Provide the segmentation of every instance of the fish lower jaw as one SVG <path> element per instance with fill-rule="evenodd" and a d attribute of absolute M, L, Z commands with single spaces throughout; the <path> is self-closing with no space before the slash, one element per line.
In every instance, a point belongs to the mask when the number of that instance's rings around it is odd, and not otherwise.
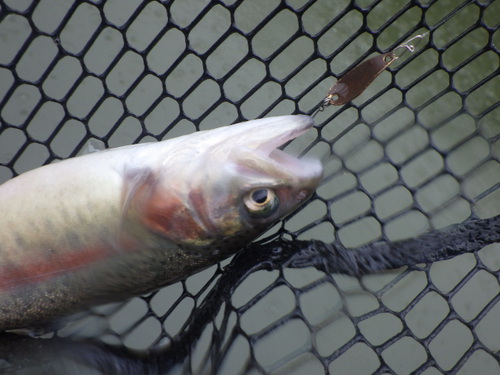
<path fill-rule="evenodd" d="M 294 157 L 279 149 L 275 149 L 269 154 L 269 158 L 273 160 L 280 165 L 280 167 L 287 171 L 287 172 L 300 178 L 307 179 L 311 179 L 315 180 L 322 177 L 323 171 L 322 163 L 318 160 L 310 159 L 301 159 Z"/>

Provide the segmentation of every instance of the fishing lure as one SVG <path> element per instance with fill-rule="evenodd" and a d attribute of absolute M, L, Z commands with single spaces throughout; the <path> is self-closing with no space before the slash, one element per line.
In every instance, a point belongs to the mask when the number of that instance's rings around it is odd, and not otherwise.
<path fill-rule="evenodd" d="M 320 105 L 319 111 L 331 105 L 338 106 L 343 105 L 353 100 L 361 94 L 377 77 L 395 61 L 403 55 L 407 51 L 413 53 L 418 42 L 419 42 L 429 33 L 425 33 L 413 37 L 391 51 L 371 58 L 361 63 L 348 72 L 337 81 L 330 89 L 327 95 Z M 412 44 L 409 43 L 416 40 L 416 43 Z"/>

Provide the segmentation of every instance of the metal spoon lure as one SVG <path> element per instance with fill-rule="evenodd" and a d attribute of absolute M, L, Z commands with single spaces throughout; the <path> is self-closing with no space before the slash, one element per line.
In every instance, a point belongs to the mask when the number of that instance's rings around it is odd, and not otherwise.
<path fill-rule="evenodd" d="M 348 72 L 337 81 L 330 89 L 328 93 L 312 116 L 314 117 L 318 112 L 323 110 L 328 106 L 332 105 L 339 106 L 343 105 L 353 100 L 361 94 L 374 80 L 374 79 L 407 51 L 413 53 L 417 44 L 429 33 L 426 33 L 417 35 L 408 40 L 389 52 L 373 57 L 361 63 Z"/>

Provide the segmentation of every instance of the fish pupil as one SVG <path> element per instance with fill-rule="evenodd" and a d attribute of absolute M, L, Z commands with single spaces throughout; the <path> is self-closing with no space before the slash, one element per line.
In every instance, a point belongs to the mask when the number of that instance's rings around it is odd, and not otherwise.
<path fill-rule="evenodd" d="M 259 204 L 263 204 L 267 202 L 268 200 L 268 190 L 266 189 L 257 189 L 259 190 L 255 190 L 252 194 L 252 198 L 254 201 L 255 202 Z"/>
<path fill-rule="evenodd" d="M 248 193 L 244 198 L 244 204 L 247 211 L 253 218 L 263 219 L 271 216 L 278 209 L 279 205 L 279 200 L 273 190 L 265 188 L 256 189 Z"/>

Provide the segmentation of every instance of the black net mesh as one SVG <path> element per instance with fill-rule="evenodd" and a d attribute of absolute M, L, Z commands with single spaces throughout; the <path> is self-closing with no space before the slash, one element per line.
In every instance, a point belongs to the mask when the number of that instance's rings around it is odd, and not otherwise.
<path fill-rule="evenodd" d="M 2 182 L 24 171 L 98 147 L 109 147 L 159 140 L 250 119 L 283 114 L 312 113 L 337 78 L 373 54 L 389 51 L 414 35 L 430 32 L 413 53 L 407 53 L 374 81 L 359 98 L 342 107 L 328 107 L 316 116 L 317 132 L 293 141 L 288 147 L 296 153 L 323 158 L 327 177 L 309 204 L 264 234 L 291 241 L 314 240 L 354 248 L 379 241 L 390 243 L 472 218 L 487 218 L 500 214 L 499 163 L 500 108 L 499 53 L 500 1 L 426 1 L 230 0 L 214 2 L 199 0 L 153 1 L 127 0 L 88 1 L 54 0 L 4 0 L 0 2 L 0 178 Z M 495 244 L 448 260 L 355 277 L 315 269 L 277 266 L 268 259 L 258 257 L 267 247 L 255 245 L 231 259 L 158 292 L 119 304 L 100 307 L 61 328 L 55 336 L 84 338 L 142 352 L 140 358 L 120 350 L 121 361 L 133 358 L 137 368 L 122 373 L 161 373 L 173 366 L 172 373 L 272 374 L 499 374 L 500 326 L 499 246 Z"/>

